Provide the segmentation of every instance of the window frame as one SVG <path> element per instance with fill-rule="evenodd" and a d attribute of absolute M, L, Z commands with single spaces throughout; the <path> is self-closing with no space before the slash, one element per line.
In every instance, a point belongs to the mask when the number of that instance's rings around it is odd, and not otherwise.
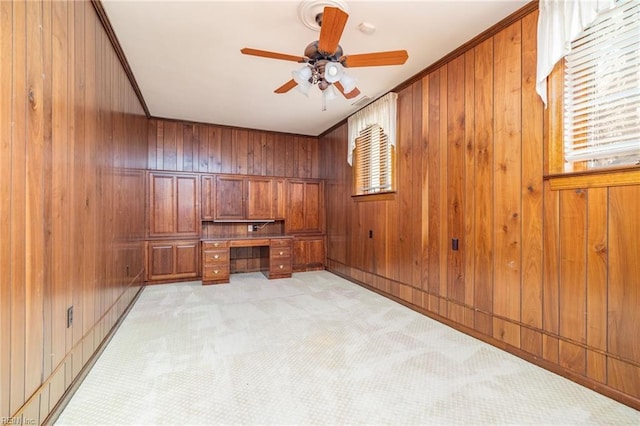
<path fill-rule="evenodd" d="M 565 171 L 564 114 L 564 88 L 565 60 L 564 58 L 556 64 L 547 81 L 548 97 L 549 101 L 545 118 L 546 123 L 545 144 L 547 148 L 545 158 L 545 179 L 549 181 L 551 188 L 556 190 L 615 186 L 640 184 L 640 165 L 630 165 L 611 167 L 596 168 L 572 171 Z"/>
<path fill-rule="evenodd" d="M 387 139 L 387 154 L 384 159 L 380 155 L 380 164 L 385 160 L 389 166 L 389 189 L 373 192 L 358 193 L 360 178 L 360 169 L 359 164 L 361 160 L 362 153 L 362 149 L 365 145 L 357 142 L 361 137 L 356 138 L 356 147 L 353 154 L 352 193 L 352 197 L 360 199 L 387 199 L 389 194 L 393 195 L 396 191 L 396 163 L 395 146 Z M 375 123 L 368 126 L 365 130 L 375 126 L 379 128 L 381 133 L 388 138 L 389 136 L 379 124 Z M 371 151 L 368 151 L 369 157 L 373 156 Z M 365 146 L 371 148 L 371 142 Z"/>

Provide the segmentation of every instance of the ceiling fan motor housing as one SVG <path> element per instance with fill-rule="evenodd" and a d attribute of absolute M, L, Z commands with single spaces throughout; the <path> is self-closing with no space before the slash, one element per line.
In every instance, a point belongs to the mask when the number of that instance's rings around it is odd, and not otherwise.
<path fill-rule="evenodd" d="M 309 59 L 309 63 L 313 64 L 314 63 L 319 60 L 326 60 L 334 62 L 338 62 L 343 55 L 343 51 L 340 45 L 338 45 L 336 50 L 333 54 L 329 55 L 322 52 L 318 49 L 318 45 L 319 41 L 316 40 L 307 46 L 304 51 L 304 55 Z"/>

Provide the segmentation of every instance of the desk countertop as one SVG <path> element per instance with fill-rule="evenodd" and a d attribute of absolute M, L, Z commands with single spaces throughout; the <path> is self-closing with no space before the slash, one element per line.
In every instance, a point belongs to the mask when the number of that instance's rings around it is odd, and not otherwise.
<path fill-rule="evenodd" d="M 294 237 L 289 235 L 285 235 L 277 234 L 279 235 L 271 234 L 258 234 L 256 235 L 235 235 L 215 237 L 211 237 L 201 238 L 201 242 L 220 241 L 243 240 L 252 240 L 275 239 L 291 239 Z"/>

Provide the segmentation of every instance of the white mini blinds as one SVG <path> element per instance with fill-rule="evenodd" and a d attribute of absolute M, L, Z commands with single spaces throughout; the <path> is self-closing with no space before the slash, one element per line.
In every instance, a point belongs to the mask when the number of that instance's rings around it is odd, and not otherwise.
<path fill-rule="evenodd" d="M 352 158 L 353 152 L 356 147 L 356 141 L 361 131 L 373 124 L 379 125 L 387 135 L 391 146 L 395 146 L 396 140 L 397 104 L 397 93 L 390 92 L 384 96 L 354 114 L 348 118 L 348 144 L 349 142 L 347 162 L 352 166 Z"/>
<path fill-rule="evenodd" d="M 564 91 L 564 147 L 565 171 L 637 164 L 640 160 L 640 2 L 636 0 L 620 0 L 614 8 L 604 12 L 571 43 L 571 51 L 565 58 Z M 581 167 L 573 167 L 579 163 Z"/>
<path fill-rule="evenodd" d="M 363 195 L 394 191 L 394 156 L 397 113 L 397 93 L 390 93 L 350 117 L 348 121 L 349 133 L 348 163 L 353 166 L 354 187 L 353 195 Z M 354 162 L 352 156 L 356 156 Z"/>

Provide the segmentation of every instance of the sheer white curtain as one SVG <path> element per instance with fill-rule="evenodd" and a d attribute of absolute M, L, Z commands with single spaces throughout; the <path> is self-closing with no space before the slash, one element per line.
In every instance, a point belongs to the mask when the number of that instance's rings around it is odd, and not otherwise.
<path fill-rule="evenodd" d="M 571 42 L 587 27 L 594 21 L 600 12 L 610 9 L 615 5 L 616 0 L 539 0 L 539 13 L 537 35 L 538 45 L 537 56 L 537 82 L 536 89 L 546 107 L 547 103 L 547 78 L 553 69 L 554 65 L 571 50 Z"/>
<path fill-rule="evenodd" d="M 354 114 L 348 118 L 348 148 L 347 163 L 352 166 L 353 152 L 356 146 L 356 140 L 362 130 L 373 124 L 377 124 L 381 127 L 388 138 L 388 141 L 391 146 L 395 146 L 396 142 L 397 93 L 391 92 L 384 96 Z"/>

